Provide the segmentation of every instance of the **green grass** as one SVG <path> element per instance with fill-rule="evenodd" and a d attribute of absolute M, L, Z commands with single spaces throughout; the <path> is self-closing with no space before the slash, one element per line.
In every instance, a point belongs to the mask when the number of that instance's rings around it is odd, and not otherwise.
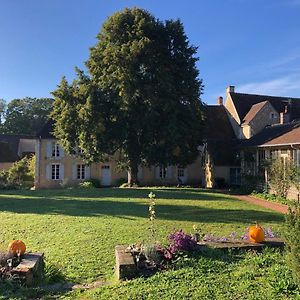
<path fill-rule="evenodd" d="M 28 250 L 44 252 L 47 264 L 53 269 L 58 269 L 67 281 L 79 283 L 93 282 L 97 280 L 114 281 L 114 245 L 149 241 L 150 237 L 148 215 L 148 194 L 151 189 L 110 189 L 80 189 L 21 191 L 3 191 L 0 195 L 0 248 L 5 249 L 12 238 L 24 239 Z M 264 226 L 270 226 L 276 231 L 280 231 L 284 218 L 281 214 L 234 199 L 229 196 L 191 188 L 185 189 L 158 188 L 153 190 L 157 197 L 156 215 L 157 240 L 165 244 L 167 235 L 175 229 L 182 229 L 191 233 L 193 224 L 197 224 L 202 231 L 220 236 L 236 231 L 240 234 L 252 223 L 257 221 Z M 235 267 L 242 272 L 246 267 L 247 257 L 235 262 L 235 256 L 219 259 L 198 256 L 191 259 L 192 262 L 177 269 L 159 274 L 147 279 L 139 279 L 123 284 L 119 284 L 82 293 L 78 292 L 64 295 L 71 298 L 88 298 L 97 299 L 111 294 L 111 299 L 118 299 L 118 295 L 124 293 L 124 299 L 171 299 L 169 290 L 176 289 L 175 299 L 187 290 L 181 287 L 190 285 L 197 289 L 190 294 L 197 300 L 196 293 L 204 296 L 210 293 L 210 286 L 219 286 L 215 293 L 222 293 L 222 286 L 230 288 L 236 286 L 239 275 L 235 275 L 229 280 L 226 273 L 240 274 L 232 271 Z M 26 290 L 19 293 L 13 292 L 10 297 L 22 298 L 21 294 L 28 295 L 37 291 Z M 9 288 L 6 292 L 2 291 L 3 298 L 10 293 Z M 202 264 L 208 264 L 209 273 L 205 268 L 201 268 Z M 257 285 L 256 280 L 247 280 L 252 284 Z M 282 255 L 272 254 L 278 257 L 282 259 Z M 242 290 L 242 282 L 238 289 Z"/>
<path fill-rule="evenodd" d="M 258 193 L 260 192 L 253 192 L 250 194 L 258 198 L 259 198 L 272 202 L 274 202 L 286 205 L 291 205 L 296 201 L 294 200 L 289 199 L 282 197 L 274 195 L 276 194 L 271 194 L 266 192 Z"/>

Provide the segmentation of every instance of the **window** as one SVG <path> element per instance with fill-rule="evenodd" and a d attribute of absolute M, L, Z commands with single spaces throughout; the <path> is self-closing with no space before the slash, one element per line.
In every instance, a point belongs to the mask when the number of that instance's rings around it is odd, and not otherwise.
<path fill-rule="evenodd" d="M 52 164 L 51 167 L 51 179 L 54 180 L 59 180 L 60 178 L 60 164 Z"/>
<path fill-rule="evenodd" d="M 185 177 L 185 171 L 183 167 L 178 167 L 177 172 L 177 177 Z"/>
<path fill-rule="evenodd" d="M 300 150 L 293 149 L 292 151 L 292 155 L 293 161 L 295 165 L 300 166 Z"/>
<path fill-rule="evenodd" d="M 270 158 L 273 160 L 277 158 L 278 156 L 278 150 L 271 150 L 270 153 Z"/>
<path fill-rule="evenodd" d="M 275 113 L 271 112 L 273 113 L 270 113 L 270 119 L 273 120 L 275 119 Z"/>
<path fill-rule="evenodd" d="M 261 165 L 265 160 L 265 150 L 258 150 L 258 164 Z"/>
<path fill-rule="evenodd" d="M 54 157 L 59 157 L 60 155 L 60 147 L 58 143 L 52 143 L 52 147 L 51 156 Z"/>
<path fill-rule="evenodd" d="M 83 178 L 84 180 L 86 176 L 85 171 L 85 165 L 83 164 L 78 164 L 77 167 L 77 179 L 82 180 Z"/>
<path fill-rule="evenodd" d="M 102 167 L 100 168 L 105 169 L 110 169 L 110 166 L 108 165 L 102 165 Z"/>
<path fill-rule="evenodd" d="M 168 169 L 163 166 L 160 166 L 159 169 L 159 177 L 162 178 L 166 178 L 167 170 Z"/>

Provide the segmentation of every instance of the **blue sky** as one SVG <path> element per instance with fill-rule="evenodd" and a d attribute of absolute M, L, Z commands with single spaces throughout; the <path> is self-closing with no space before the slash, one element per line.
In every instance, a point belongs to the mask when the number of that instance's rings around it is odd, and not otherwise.
<path fill-rule="evenodd" d="M 49 97 L 63 75 L 72 81 L 75 66 L 82 68 L 89 55 L 89 48 L 96 43 L 96 36 L 106 18 L 113 13 L 126 7 L 136 6 L 147 9 L 159 19 L 181 19 L 191 43 L 199 47 L 198 51 L 200 76 L 205 86 L 202 100 L 211 104 L 215 103 L 217 96 L 224 95 L 226 86 L 235 85 L 237 91 L 241 92 L 300 97 L 300 0 L 189 0 L 184 1 L 174 0 L 147 0 L 53 0 L 49 1 L 33 0 L 2 0 L 0 6 L 0 97 L 8 101 L 15 98 L 32 97 Z"/>

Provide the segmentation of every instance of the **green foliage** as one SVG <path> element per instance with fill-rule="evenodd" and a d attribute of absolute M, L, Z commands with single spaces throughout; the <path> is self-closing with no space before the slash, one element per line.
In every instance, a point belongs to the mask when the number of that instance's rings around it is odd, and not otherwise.
<path fill-rule="evenodd" d="M 242 183 L 241 187 L 238 188 L 238 191 L 243 194 L 249 194 L 253 192 L 256 188 L 259 182 L 260 182 L 263 180 L 261 176 L 248 174 L 243 174 L 242 177 Z"/>
<path fill-rule="evenodd" d="M 68 152 L 73 153 L 77 146 L 84 150 L 83 158 L 88 162 L 105 161 L 108 156 L 118 153 L 118 164 L 130 171 L 130 184 L 138 183 L 137 175 L 138 167 L 142 162 L 148 165 L 186 165 L 194 161 L 198 155 L 198 147 L 202 140 L 202 103 L 200 99 L 202 84 L 196 66 L 196 48 L 190 45 L 181 22 L 170 20 L 163 22 L 157 20 L 145 10 L 134 8 L 116 13 L 107 19 L 98 35 L 98 42 L 91 50 L 87 64 L 89 76 L 77 69 L 77 78 L 71 85 L 63 78 L 57 90 L 53 92 L 55 99 L 54 108 L 51 115 L 55 123 L 54 133 Z"/>
<path fill-rule="evenodd" d="M 124 186 L 122 185 L 127 183 L 127 178 L 119 178 L 115 183 L 116 186 L 119 187 Z"/>
<path fill-rule="evenodd" d="M 281 158 L 278 158 L 272 162 L 269 168 L 269 178 L 272 189 L 274 190 L 276 195 L 282 197 L 286 199 L 289 188 L 298 180 L 299 176 L 299 171 L 297 167 L 292 160 L 289 160 L 285 161 Z"/>
<path fill-rule="evenodd" d="M 285 198 L 271 194 L 267 192 L 260 193 L 255 191 L 254 191 L 250 194 L 252 195 L 259 198 L 273 202 L 275 202 L 287 205 L 292 203 L 293 201 L 294 200 L 289 200 Z"/>
<path fill-rule="evenodd" d="M 96 179 L 90 178 L 92 179 L 86 180 L 83 182 L 79 183 L 79 187 L 82 188 L 100 188 L 101 186 L 100 180 Z"/>
<path fill-rule="evenodd" d="M 8 186 L 15 186 L 20 187 L 25 185 L 29 183 L 32 185 L 32 184 L 34 180 L 34 166 L 35 158 L 34 156 L 30 158 L 26 157 L 25 157 L 20 160 L 15 162 L 12 166 L 6 173 L 7 177 L 7 181 L 6 182 Z"/>
<path fill-rule="evenodd" d="M 6 105 L 6 103 L 4 99 L 0 99 L 0 130 L 2 130 L 2 127 L 3 119 L 5 115 Z"/>
<path fill-rule="evenodd" d="M 26 134 L 36 134 L 47 121 L 53 104 L 53 99 L 45 98 L 31 98 L 27 97 L 22 99 L 15 99 L 9 102 L 6 109 L 5 114 L 5 121 L 1 129 L 1 133 Z M 1 118 L 1 111 L 0 116 Z"/>
<path fill-rule="evenodd" d="M 52 284 L 66 281 L 66 278 L 62 271 L 62 267 L 57 265 L 56 265 L 46 262 L 45 265 L 44 269 L 45 283 L 48 284 Z"/>
<path fill-rule="evenodd" d="M 84 182 L 79 183 L 78 187 L 81 188 L 88 188 L 86 189 L 90 188 L 94 188 L 93 184 L 92 183 L 88 181 L 84 181 Z"/>
<path fill-rule="evenodd" d="M 295 201 L 289 208 L 289 212 L 286 216 L 285 229 L 285 236 L 288 252 L 288 262 L 293 274 L 295 282 L 300 286 L 300 229 L 300 203 Z"/>

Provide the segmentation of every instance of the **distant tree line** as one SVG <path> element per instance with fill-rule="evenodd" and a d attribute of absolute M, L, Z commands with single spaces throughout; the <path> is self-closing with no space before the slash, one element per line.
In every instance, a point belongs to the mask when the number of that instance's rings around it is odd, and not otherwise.
<path fill-rule="evenodd" d="M 21 99 L 13 99 L 12 101 L 8 102 L 0 98 L 0 134 L 24 134 L 35 135 L 47 121 L 49 117 L 48 116 L 52 109 L 53 103 L 53 99 L 49 98 L 35 98 L 28 97 Z"/>

